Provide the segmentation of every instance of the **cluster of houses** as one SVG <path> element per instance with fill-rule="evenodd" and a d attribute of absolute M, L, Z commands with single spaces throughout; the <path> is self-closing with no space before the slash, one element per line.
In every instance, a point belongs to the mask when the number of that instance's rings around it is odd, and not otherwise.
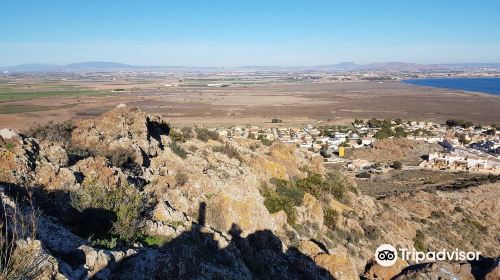
<path fill-rule="evenodd" d="M 496 173 L 500 172 L 500 133 L 491 127 L 451 127 L 430 122 L 401 122 L 391 121 L 392 130 L 399 127 L 407 139 L 423 141 L 429 143 L 436 143 L 446 148 L 444 152 L 428 154 L 428 159 L 420 164 L 420 168 L 430 168 L 442 170 L 464 170 L 481 172 Z M 377 139 L 378 132 L 384 128 L 371 126 L 366 122 L 357 122 L 353 126 L 333 127 L 307 125 L 303 127 L 268 127 L 264 128 L 256 126 L 221 128 L 216 129 L 220 134 L 230 138 L 251 138 L 270 142 L 278 140 L 284 143 L 296 145 L 297 147 L 320 153 L 329 161 L 335 162 L 342 161 L 343 147 L 360 148 L 370 147 Z"/>
<path fill-rule="evenodd" d="M 443 170 L 462 171 L 469 171 L 491 173 L 500 173 L 500 142 L 497 138 L 496 140 L 490 140 L 473 143 L 467 146 L 461 145 L 448 140 L 441 142 L 442 146 L 445 147 L 446 151 L 432 153 L 428 155 L 428 159 L 420 164 L 421 167 Z"/>

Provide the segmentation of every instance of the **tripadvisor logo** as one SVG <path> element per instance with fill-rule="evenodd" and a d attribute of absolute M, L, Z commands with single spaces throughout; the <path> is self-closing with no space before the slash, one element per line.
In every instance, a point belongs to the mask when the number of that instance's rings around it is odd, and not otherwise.
<path fill-rule="evenodd" d="M 395 264 L 397 260 L 397 252 L 396 248 L 389 244 L 384 244 L 379 246 L 376 250 L 375 255 L 375 259 L 378 264 L 385 267 L 391 266 Z"/>
<path fill-rule="evenodd" d="M 479 260 L 480 253 L 482 252 L 474 251 L 465 252 L 458 249 L 452 250 L 448 250 L 444 249 L 439 251 L 430 251 L 426 252 L 411 250 L 404 248 L 399 248 L 399 251 L 393 246 L 389 244 L 383 244 L 378 247 L 375 252 L 375 259 L 378 264 L 382 266 L 387 267 L 394 265 L 398 259 L 398 255 L 404 260 L 411 263 L 430 262 L 441 260 L 454 261 L 470 261 Z"/>

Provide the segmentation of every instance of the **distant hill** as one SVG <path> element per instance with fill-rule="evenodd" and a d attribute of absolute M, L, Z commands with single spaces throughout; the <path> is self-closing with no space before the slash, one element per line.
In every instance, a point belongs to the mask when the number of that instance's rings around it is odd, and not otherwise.
<path fill-rule="evenodd" d="M 123 69 L 127 69 L 142 68 L 139 66 L 134 66 L 121 63 L 111 62 L 96 62 L 91 61 L 87 62 L 73 63 L 65 65 L 47 64 L 40 63 L 30 64 L 25 64 L 9 67 L 0 67 L 0 71 L 21 72 L 60 72 L 83 71 L 113 71 Z"/>
<path fill-rule="evenodd" d="M 357 64 L 353 62 L 344 62 L 336 64 L 313 66 L 263 66 L 259 65 L 235 67 L 200 67 L 178 66 L 139 66 L 113 62 L 88 61 L 64 65 L 46 64 L 25 64 L 8 67 L 0 67 L 0 71 L 21 72 L 71 72 L 100 71 L 104 72 L 119 71 L 161 71 L 184 72 L 209 72 L 232 71 L 259 72 L 264 71 L 268 72 L 275 71 L 280 72 L 321 71 L 376 71 L 399 72 L 450 71 L 464 71 L 482 69 L 500 69 L 500 63 L 468 63 L 446 64 L 423 64 L 400 62 L 385 62 L 365 64 Z"/>
<path fill-rule="evenodd" d="M 81 62 L 79 63 L 74 63 L 63 66 L 64 69 L 73 70 L 78 70 L 97 69 L 123 69 L 138 68 L 138 66 L 134 66 L 121 63 L 111 62 Z"/>

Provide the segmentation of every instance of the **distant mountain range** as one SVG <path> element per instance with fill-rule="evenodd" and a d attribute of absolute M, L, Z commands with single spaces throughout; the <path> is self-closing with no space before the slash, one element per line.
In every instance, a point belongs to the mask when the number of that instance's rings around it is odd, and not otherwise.
<path fill-rule="evenodd" d="M 500 63 L 470 63 L 448 64 L 422 64 L 399 62 L 389 62 L 364 64 L 358 64 L 351 62 L 345 62 L 336 64 L 315 66 L 310 67 L 302 66 L 291 67 L 277 66 L 252 66 L 230 67 L 198 67 L 176 66 L 139 66 L 113 62 L 96 62 L 90 61 L 86 62 L 73 63 L 65 65 L 47 64 L 25 64 L 8 67 L 0 67 L 0 71 L 17 72 L 98 72 L 127 71 L 167 71 L 190 72 L 195 72 L 240 71 L 247 72 L 256 71 L 357 71 L 355 70 L 364 71 L 411 72 L 434 71 L 455 71 L 486 69 L 493 69 L 500 70 Z"/>

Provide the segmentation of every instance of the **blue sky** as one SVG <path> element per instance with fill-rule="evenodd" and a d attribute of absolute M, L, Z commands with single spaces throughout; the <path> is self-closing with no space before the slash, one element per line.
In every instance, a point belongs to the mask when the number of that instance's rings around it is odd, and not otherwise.
<path fill-rule="evenodd" d="M 423 0 L 389 1 L 380 0 L 350 1 L 258 1 L 170 1 L 122 0 L 118 1 L 88 0 L 0 0 L 0 66 L 28 63 L 50 63 L 61 64 L 84 61 L 113 61 L 139 65 L 233 66 L 250 65 L 320 65 L 351 61 L 358 63 L 397 61 L 424 63 L 500 62 L 500 1 Z"/>

